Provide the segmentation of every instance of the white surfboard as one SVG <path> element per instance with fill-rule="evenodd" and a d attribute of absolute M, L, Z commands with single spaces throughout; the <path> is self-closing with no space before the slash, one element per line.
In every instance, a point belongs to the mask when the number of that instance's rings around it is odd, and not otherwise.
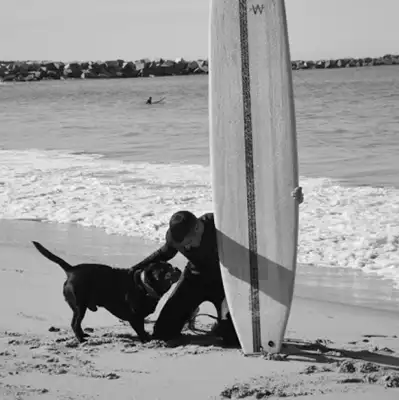
<path fill-rule="evenodd" d="M 210 20 L 210 85 L 209 90 L 210 112 L 210 143 L 213 198 L 222 275 L 228 304 L 244 354 L 252 354 L 264 351 L 272 353 L 280 351 L 291 307 L 295 281 L 298 225 L 298 202 L 292 197 L 292 192 L 298 185 L 298 171 L 295 114 L 285 7 L 283 0 L 212 0 Z"/>

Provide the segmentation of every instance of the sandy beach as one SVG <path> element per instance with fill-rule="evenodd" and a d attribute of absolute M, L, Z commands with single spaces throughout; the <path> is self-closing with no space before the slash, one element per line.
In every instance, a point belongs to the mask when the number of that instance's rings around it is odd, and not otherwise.
<path fill-rule="evenodd" d="M 11 221 L 1 220 L 0 225 L 0 359 L 0 398 L 5 399 L 144 399 L 176 399 L 271 398 L 300 396 L 304 399 L 397 399 L 399 394 L 399 314 L 394 311 L 340 304 L 323 300 L 323 287 L 309 289 L 303 276 L 299 275 L 283 353 L 273 359 L 266 357 L 245 357 L 239 349 L 223 349 L 217 339 L 207 334 L 213 322 L 209 317 L 199 317 L 197 332 L 187 330 L 179 342 L 169 343 L 151 342 L 145 345 L 140 344 L 131 328 L 103 310 L 86 315 L 83 325 L 92 335 L 85 345 L 77 345 L 70 329 L 71 311 L 62 297 L 63 270 L 41 256 L 29 242 L 33 239 L 39 241 L 70 262 L 97 261 L 126 268 L 156 247 L 154 243 L 116 235 L 107 235 L 101 230 L 84 228 L 72 225 L 46 224 L 30 221 Z M 148 321 L 146 329 L 151 332 L 153 322 L 166 297 Z M 204 303 L 203 311 L 214 313 L 212 307 Z M 178 265 L 182 267 L 184 260 L 178 259 Z M 393 288 L 390 295 L 397 296 Z"/>

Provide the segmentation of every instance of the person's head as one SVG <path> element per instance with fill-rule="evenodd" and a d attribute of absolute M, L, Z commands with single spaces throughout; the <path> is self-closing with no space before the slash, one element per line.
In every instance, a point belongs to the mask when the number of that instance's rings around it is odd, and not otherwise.
<path fill-rule="evenodd" d="M 200 245 L 204 228 L 203 223 L 192 213 L 188 211 L 178 211 L 170 218 L 168 234 L 171 240 L 176 243 L 180 246 L 188 249 L 191 247 L 197 247 Z"/>

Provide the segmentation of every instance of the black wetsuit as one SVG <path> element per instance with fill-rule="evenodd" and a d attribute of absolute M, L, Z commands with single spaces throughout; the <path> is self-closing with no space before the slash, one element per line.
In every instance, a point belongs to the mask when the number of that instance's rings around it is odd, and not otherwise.
<path fill-rule="evenodd" d="M 169 261 L 179 252 L 185 256 L 189 261 L 175 289 L 164 306 L 154 327 L 154 339 L 160 339 L 167 340 L 179 334 L 187 321 L 199 305 L 205 301 L 209 301 L 213 303 L 219 315 L 221 305 L 225 297 L 219 264 L 219 258 L 217 249 L 216 230 L 212 213 L 207 213 L 198 218 L 204 223 L 204 230 L 202 236 L 200 245 L 197 247 L 185 248 L 180 246 L 171 239 L 169 231 L 166 236 L 166 243 L 158 250 L 137 265 L 141 265 L 159 261 Z"/>
<path fill-rule="evenodd" d="M 185 256 L 192 264 L 194 268 L 200 272 L 210 271 L 214 273 L 216 271 L 220 272 L 219 265 L 219 259 L 217 247 L 216 230 L 214 222 L 214 218 L 212 213 L 207 213 L 198 218 L 199 220 L 203 222 L 204 228 L 201 240 L 200 246 L 187 249 L 181 246 L 177 243 L 173 242 L 168 231 L 166 235 L 166 243 L 158 250 L 139 263 L 138 266 L 146 265 L 150 263 L 162 261 L 169 261 L 179 252 Z"/>

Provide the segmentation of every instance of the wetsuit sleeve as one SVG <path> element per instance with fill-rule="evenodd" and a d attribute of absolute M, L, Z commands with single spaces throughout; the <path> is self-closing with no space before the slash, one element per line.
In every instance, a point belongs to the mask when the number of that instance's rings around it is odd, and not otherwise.
<path fill-rule="evenodd" d="M 135 267 L 139 266 L 140 267 L 148 265 L 151 263 L 154 263 L 162 261 L 166 262 L 170 260 L 176 255 L 178 251 L 167 243 L 165 243 L 162 247 L 150 255 L 139 263 L 135 265 Z"/>
<path fill-rule="evenodd" d="M 199 217 L 199 220 L 203 221 L 205 223 L 214 224 L 214 214 L 212 213 L 206 213 Z"/>

